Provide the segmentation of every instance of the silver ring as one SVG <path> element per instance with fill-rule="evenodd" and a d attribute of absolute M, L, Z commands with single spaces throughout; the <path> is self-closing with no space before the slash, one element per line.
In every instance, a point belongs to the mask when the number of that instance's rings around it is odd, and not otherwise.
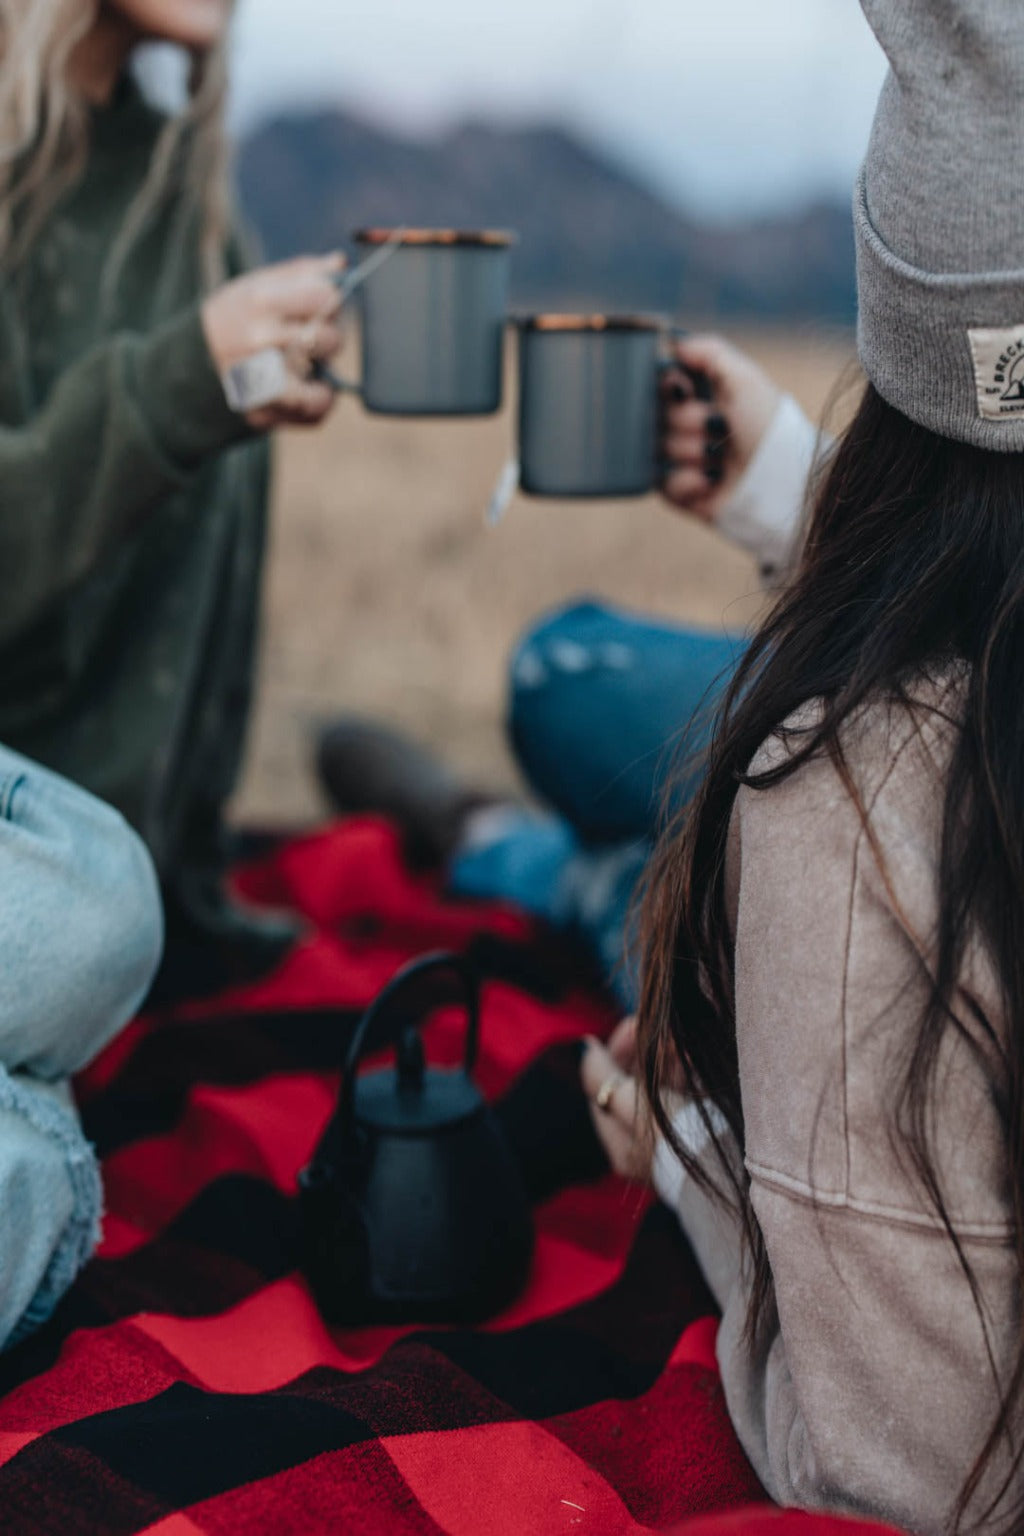
<path fill-rule="evenodd" d="M 607 1114 L 611 1113 L 613 1097 L 618 1088 L 627 1080 L 624 1072 L 616 1071 L 609 1076 L 600 1086 L 594 1100 L 596 1107 L 603 1113 Z"/>

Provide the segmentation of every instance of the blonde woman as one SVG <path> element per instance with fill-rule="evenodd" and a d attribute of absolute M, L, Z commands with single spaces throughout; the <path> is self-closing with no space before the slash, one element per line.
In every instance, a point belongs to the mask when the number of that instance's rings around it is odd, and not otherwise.
<path fill-rule="evenodd" d="M 278 941 L 228 908 L 220 894 L 217 844 L 221 807 L 235 780 L 249 705 L 266 521 L 269 430 L 283 424 L 317 425 L 332 409 L 331 391 L 312 379 L 312 362 L 332 356 L 339 347 L 337 257 L 309 258 L 241 276 L 244 259 L 226 188 L 224 135 L 225 45 L 232 0 L 0 0 L 0 739 L 116 805 L 143 837 L 161 874 L 171 935 L 214 935 L 274 954 Z M 164 118 L 145 101 L 130 72 L 137 46 L 154 39 L 179 45 L 190 57 L 189 100 L 180 115 Z M 243 416 L 229 406 L 222 380 L 234 366 L 270 349 L 288 366 L 272 401 Z"/>

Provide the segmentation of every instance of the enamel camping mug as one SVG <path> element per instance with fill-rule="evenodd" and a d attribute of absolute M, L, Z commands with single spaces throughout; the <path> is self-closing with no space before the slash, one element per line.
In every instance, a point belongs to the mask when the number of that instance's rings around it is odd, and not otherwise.
<path fill-rule="evenodd" d="M 413 229 L 362 229 L 354 238 L 362 259 L 352 272 L 338 279 L 344 294 L 359 288 L 362 341 L 362 384 L 354 385 L 325 374 L 336 387 L 359 393 L 368 412 L 400 416 L 479 416 L 497 413 L 503 399 L 504 343 L 514 236 L 508 232 Z"/>
<path fill-rule="evenodd" d="M 518 320 L 520 383 L 519 436 L 519 481 L 522 491 L 535 496 L 595 498 L 641 496 L 654 490 L 665 477 L 658 450 L 659 382 L 668 367 L 684 370 L 666 357 L 666 343 L 677 333 L 659 317 L 635 316 L 538 314 Z M 703 375 L 691 375 L 698 398 L 710 399 L 709 382 Z"/>

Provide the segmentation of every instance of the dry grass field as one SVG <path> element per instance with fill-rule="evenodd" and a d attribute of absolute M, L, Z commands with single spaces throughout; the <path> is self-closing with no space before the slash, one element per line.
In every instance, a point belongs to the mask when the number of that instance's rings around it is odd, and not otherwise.
<path fill-rule="evenodd" d="M 238 819 L 294 825 L 314 820 L 324 812 L 310 765 L 310 744 L 317 724 L 346 709 L 369 711 L 405 725 L 439 746 L 470 773 L 497 787 L 515 782 L 502 734 L 503 668 L 510 645 L 532 615 L 585 591 L 665 617 L 740 628 L 756 616 L 760 599 L 751 561 L 706 529 L 668 513 L 657 500 L 569 505 L 518 498 L 502 525 L 487 529 L 482 514 L 511 443 L 512 415 L 479 422 L 412 423 L 369 417 L 345 399 L 321 433 L 286 435 L 279 455 L 259 698 L 246 771 L 234 808 Z M 851 337 L 810 332 L 746 335 L 740 338 L 817 419 L 853 354 Z"/>

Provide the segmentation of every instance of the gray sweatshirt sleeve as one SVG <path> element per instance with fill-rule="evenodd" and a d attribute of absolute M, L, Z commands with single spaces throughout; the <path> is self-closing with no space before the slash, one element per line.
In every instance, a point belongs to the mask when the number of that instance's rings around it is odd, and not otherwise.
<path fill-rule="evenodd" d="M 126 534 L 166 496 L 184 486 L 205 458 L 247 435 L 246 422 L 230 411 L 206 344 L 198 304 L 147 335 L 128 333 L 109 338 L 65 371 L 37 414 L 25 424 L 0 426 L 0 573 L 0 644 L 19 633 L 89 572 L 110 544 Z"/>

